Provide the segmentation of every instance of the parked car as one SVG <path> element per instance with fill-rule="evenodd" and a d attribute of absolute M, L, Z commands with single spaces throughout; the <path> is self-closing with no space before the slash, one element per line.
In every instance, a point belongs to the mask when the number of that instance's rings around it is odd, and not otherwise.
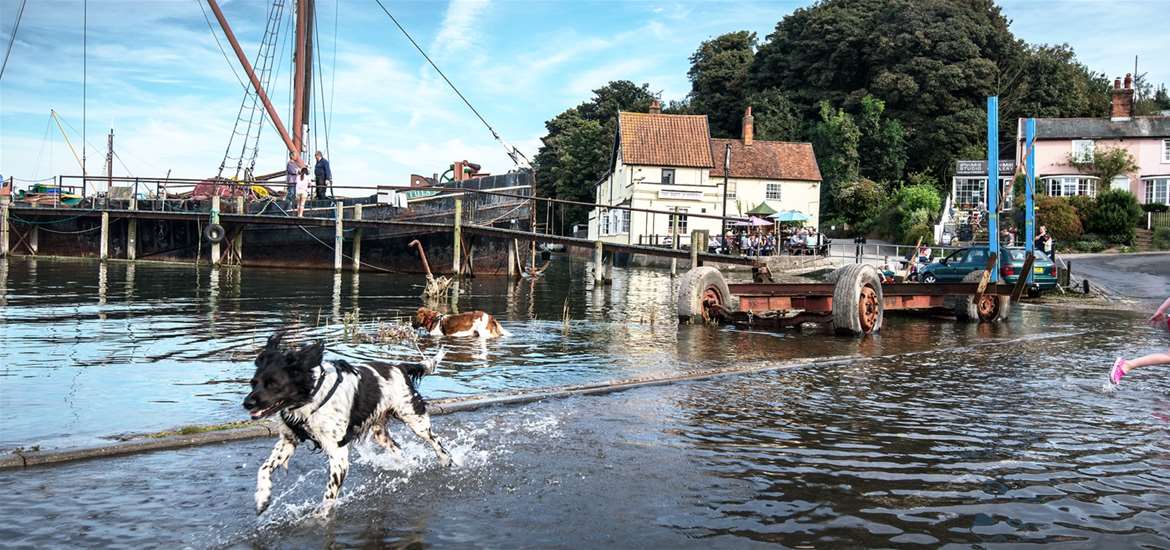
<path fill-rule="evenodd" d="M 959 249 L 937 261 L 922 267 L 918 275 L 920 282 L 927 283 L 961 282 L 969 273 L 985 269 L 989 255 L 989 246 L 979 246 Z M 1033 279 L 1030 291 L 1048 290 L 1056 287 L 1057 283 L 1056 265 L 1041 251 L 1034 251 Z M 1015 284 L 1021 274 L 1026 254 L 1025 248 L 1016 247 L 1001 247 L 1000 272 L 1001 280 L 1007 284 Z"/>

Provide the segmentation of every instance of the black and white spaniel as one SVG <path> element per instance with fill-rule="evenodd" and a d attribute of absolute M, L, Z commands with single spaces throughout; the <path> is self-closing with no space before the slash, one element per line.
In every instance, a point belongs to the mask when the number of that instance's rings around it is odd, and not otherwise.
<path fill-rule="evenodd" d="M 431 445 L 443 466 L 449 466 L 452 460 L 448 450 L 433 436 L 425 402 L 416 387 L 424 375 L 432 373 L 443 352 L 421 364 L 391 365 L 386 364 L 352 365 L 342 360 L 323 361 L 324 345 L 321 340 L 294 350 L 281 347 L 282 331 L 272 335 L 255 361 L 256 370 L 251 382 L 252 390 L 242 404 L 255 420 L 279 413 L 279 441 L 258 472 L 255 502 L 257 514 L 262 514 L 268 507 L 272 489 L 271 474 L 277 467 L 286 466 L 298 443 L 309 440 L 326 453 L 329 463 L 329 479 L 324 495 L 323 511 L 329 511 L 340 492 L 349 467 L 349 444 L 369 433 L 377 443 L 396 454 L 401 452 L 386 432 L 386 424 L 391 417 L 401 420 L 417 435 Z"/>

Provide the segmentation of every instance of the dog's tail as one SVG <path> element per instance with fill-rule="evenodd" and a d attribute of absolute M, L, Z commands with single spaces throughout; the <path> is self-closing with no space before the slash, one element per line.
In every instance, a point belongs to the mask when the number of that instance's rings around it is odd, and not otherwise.
<path fill-rule="evenodd" d="M 430 358 L 424 357 L 422 361 L 423 370 L 422 375 L 431 375 L 436 371 L 438 364 L 442 361 L 446 353 L 444 346 L 440 346 L 437 352 Z"/>

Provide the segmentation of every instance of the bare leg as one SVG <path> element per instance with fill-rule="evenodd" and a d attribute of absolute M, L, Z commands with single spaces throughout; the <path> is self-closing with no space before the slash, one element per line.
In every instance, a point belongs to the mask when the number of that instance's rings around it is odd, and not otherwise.
<path fill-rule="evenodd" d="M 270 456 L 260 467 L 257 477 L 257 489 L 254 495 L 257 515 L 262 514 L 269 505 L 271 493 L 271 472 L 280 466 L 286 466 L 289 459 L 293 454 L 297 443 L 295 440 L 282 435 L 276 444 Z"/>
<path fill-rule="evenodd" d="M 1152 354 L 1130 360 L 1125 360 L 1122 366 L 1122 370 L 1127 373 L 1137 368 L 1142 367 L 1166 364 L 1170 364 L 1170 352 L 1164 353 Z"/>
<path fill-rule="evenodd" d="M 401 450 L 388 434 L 386 429 L 381 422 L 374 424 L 371 428 L 371 433 L 374 440 L 376 442 L 392 454 L 399 457 L 402 455 Z"/>
<path fill-rule="evenodd" d="M 440 464 L 445 467 L 450 466 L 452 460 L 450 454 L 440 442 L 436 439 L 431 431 L 431 428 L 429 416 L 425 414 L 412 414 L 402 415 L 403 422 L 419 437 L 431 445 L 438 457 Z"/>
<path fill-rule="evenodd" d="M 348 472 L 349 462 L 349 451 L 348 446 L 339 448 L 331 445 L 324 449 L 328 456 L 329 464 L 329 478 L 323 500 L 323 512 L 328 512 L 334 504 L 336 499 L 340 494 L 342 485 Z"/>

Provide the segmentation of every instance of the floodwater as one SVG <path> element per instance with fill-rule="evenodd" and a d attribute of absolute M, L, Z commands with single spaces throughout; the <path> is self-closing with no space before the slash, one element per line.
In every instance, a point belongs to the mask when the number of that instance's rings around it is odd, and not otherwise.
<path fill-rule="evenodd" d="M 323 457 L 303 447 L 276 479 L 273 508 L 258 520 L 251 510 L 255 472 L 272 441 L 256 440 L 0 473 L 13 507 L 4 508 L 0 539 L 13 546 L 131 546 L 256 547 L 440 545 L 462 547 L 669 547 L 997 545 L 1043 542 L 1095 547 L 1170 547 L 1170 380 L 1159 368 L 1132 373 L 1117 392 L 1103 390 L 1104 372 L 1115 355 L 1165 350 L 1168 336 L 1144 325 L 1138 313 L 1018 307 L 1007 324 L 977 326 L 924 318 L 889 319 L 880 336 L 864 339 L 839 338 L 819 329 L 773 334 L 675 325 L 670 275 L 654 270 L 616 270 L 613 286 L 593 290 L 580 262 L 560 261 L 535 285 L 483 278 L 465 285 L 459 308 L 493 310 L 515 336 L 486 344 L 459 343 L 445 368 L 422 383 L 426 397 L 475 394 L 806 357 L 858 356 L 849 362 L 763 372 L 436 417 L 433 424 L 463 465 L 444 470 L 414 437 L 393 426 L 406 455 L 398 460 L 365 443 L 359 444 L 341 502 L 329 520 L 314 515 L 326 479 Z M 333 352 L 355 359 L 409 355 L 406 350 L 344 344 L 338 320 L 356 306 L 369 326 L 417 308 L 418 280 L 393 276 L 250 270 L 213 280 L 206 270 L 170 266 L 126 265 L 16 260 L 0 265 L 3 446 L 62 445 L 187 423 L 239 419 L 252 352 L 275 327 L 291 326 L 299 336 L 325 338 Z M 567 299 L 571 318 L 566 335 L 561 315 Z"/>

